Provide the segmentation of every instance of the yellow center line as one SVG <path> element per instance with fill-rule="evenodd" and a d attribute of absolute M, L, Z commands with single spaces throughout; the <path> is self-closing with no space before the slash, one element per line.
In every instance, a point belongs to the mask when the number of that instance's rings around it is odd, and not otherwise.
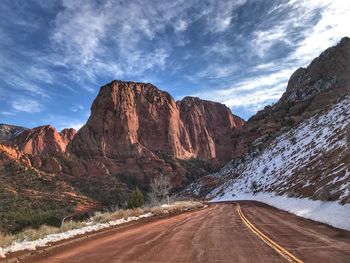
<path fill-rule="evenodd" d="M 302 263 L 304 262 L 293 255 L 281 246 L 267 236 L 258 229 L 247 219 L 243 213 L 239 204 L 238 202 L 237 204 L 237 211 L 240 217 L 247 227 L 256 235 L 263 241 L 277 252 L 286 259 L 290 262 Z"/>

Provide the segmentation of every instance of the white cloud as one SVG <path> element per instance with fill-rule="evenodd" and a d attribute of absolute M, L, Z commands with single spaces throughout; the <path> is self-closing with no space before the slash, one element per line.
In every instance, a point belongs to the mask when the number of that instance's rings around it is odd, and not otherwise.
<path fill-rule="evenodd" d="M 254 32 L 254 37 L 252 41 L 252 51 L 261 57 L 265 57 L 268 52 L 275 52 L 271 48 L 277 43 L 281 41 L 295 49 L 291 54 L 277 60 L 267 61 L 251 68 L 250 72 L 260 73 L 257 77 L 242 81 L 233 85 L 227 85 L 217 89 L 201 92 L 194 95 L 221 102 L 230 107 L 237 107 L 249 109 L 249 111 L 260 109 L 271 102 L 279 99 L 286 88 L 288 80 L 293 72 L 299 67 L 306 66 L 325 49 L 335 44 L 344 36 L 350 36 L 350 28 L 348 24 L 350 11 L 350 2 L 339 0 L 312 0 L 306 1 L 294 0 L 289 1 L 287 5 L 281 4 L 274 9 L 270 11 L 270 14 L 281 9 L 288 10 L 284 18 L 279 20 L 271 26 L 263 25 L 267 30 L 260 29 Z M 209 65 L 206 70 L 191 76 L 194 79 L 199 80 L 207 75 L 209 76 L 228 77 L 232 72 L 228 71 L 227 64 L 220 65 Z M 208 49 L 208 51 L 220 55 L 226 56 L 230 54 L 230 48 L 224 43 L 218 43 Z M 300 41 L 293 43 L 291 36 L 295 28 L 299 28 L 299 33 Z M 316 14 L 319 14 L 319 20 L 312 22 Z"/>
<path fill-rule="evenodd" d="M 59 115 L 55 115 L 49 114 L 51 115 L 47 115 L 44 119 L 43 118 L 44 124 L 50 124 L 57 128 L 57 130 L 61 131 L 62 129 L 69 128 L 73 128 L 77 130 L 78 130 L 86 123 L 86 119 L 84 117 L 82 118 L 75 118 Z"/>
<path fill-rule="evenodd" d="M 172 4 L 154 3 L 154 5 L 136 2 L 127 2 L 123 3 L 115 1 L 108 1 L 98 5 L 93 1 L 63 1 L 64 8 L 57 16 L 55 22 L 55 27 L 52 37 L 52 41 L 57 51 L 63 53 L 63 64 L 74 68 L 77 72 L 76 77 L 86 74 L 92 81 L 96 75 L 103 74 L 108 74 L 116 77 L 120 77 L 126 74 L 143 74 L 144 71 L 157 67 L 161 68 L 164 67 L 166 58 L 169 56 L 167 47 L 162 42 L 147 49 L 142 46 L 144 41 L 151 41 L 156 37 L 157 33 L 163 30 L 178 13 L 179 8 L 178 4 L 174 6 Z M 181 22 L 177 25 L 177 29 L 181 31 L 185 30 L 186 24 L 185 20 Z"/>
<path fill-rule="evenodd" d="M 182 32 L 186 30 L 188 26 L 188 24 L 185 20 L 181 19 L 177 21 L 174 24 L 175 33 L 176 32 Z"/>
<path fill-rule="evenodd" d="M 7 116 L 11 116 L 15 115 L 15 113 L 11 111 L 2 111 L 1 110 L 0 115 Z"/>
<path fill-rule="evenodd" d="M 227 88 L 217 89 L 205 92 L 194 94 L 194 96 L 199 96 L 203 98 L 220 102 L 230 107 L 248 107 L 256 109 L 261 108 L 264 104 L 264 103 L 279 99 L 285 90 L 288 79 L 292 73 L 294 69 L 286 69 L 271 74 L 258 76 L 259 77 L 252 78 L 240 82 Z"/>
<path fill-rule="evenodd" d="M 304 67 L 315 57 L 321 52 L 327 48 L 337 43 L 342 37 L 350 35 L 349 19 L 350 9 L 350 2 L 341 0 L 291 0 L 285 5 L 281 4 L 270 13 L 279 8 L 284 8 L 285 12 L 284 18 L 271 26 L 267 24 L 264 30 L 259 30 L 254 33 L 254 38 L 252 42 L 253 49 L 259 56 L 264 57 L 273 46 L 278 42 L 282 42 L 296 49 L 286 60 L 296 59 L 298 63 L 302 63 Z M 296 28 L 298 28 L 298 34 L 302 40 L 298 42 L 293 42 L 291 36 Z M 320 21 L 312 22 L 317 14 Z"/>
<path fill-rule="evenodd" d="M 65 51 L 66 57 L 70 62 L 78 63 L 84 65 L 88 64 L 93 60 L 97 53 L 103 51 L 102 39 L 105 37 L 109 17 L 100 9 L 90 1 L 67 1 L 63 1 L 64 11 L 58 13 L 55 22 L 56 27 L 52 37 L 52 39 L 57 46 Z"/>
<path fill-rule="evenodd" d="M 79 130 L 84 124 L 85 126 L 85 122 L 73 121 L 71 122 L 67 122 L 62 125 L 64 126 L 60 126 L 59 129 L 61 130 L 65 128 L 74 128 L 75 130 Z"/>
<path fill-rule="evenodd" d="M 76 112 L 84 110 L 84 106 L 79 104 L 77 104 L 70 107 L 70 109 L 71 111 Z"/>
<path fill-rule="evenodd" d="M 234 1 L 230 0 L 228 1 L 211 1 L 209 6 L 207 10 L 204 12 L 206 12 L 207 26 L 209 31 L 214 32 L 222 32 L 228 29 L 231 23 L 231 21 L 234 15 L 233 12 L 239 7 L 243 5 L 248 1 L 244 0 L 238 0 Z"/>
<path fill-rule="evenodd" d="M 42 105 L 37 101 L 32 99 L 24 98 L 19 98 L 12 101 L 12 108 L 16 111 L 24 112 L 29 113 L 37 113 L 42 111 L 43 109 Z"/>
<path fill-rule="evenodd" d="M 60 63 L 72 67 L 79 73 L 74 74 L 78 82 L 81 75 L 85 74 L 91 79 L 100 74 L 107 74 L 120 78 L 130 74 L 142 76 L 146 70 L 156 69 L 164 70 L 167 64 L 167 60 L 171 53 L 173 45 L 182 46 L 188 44 L 188 39 L 184 38 L 184 33 L 192 23 L 202 18 L 207 22 L 203 31 L 212 33 L 225 31 L 229 28 L 234 10 L 244 4 L 247 0 L 231 1 L 215 1 L 211 0 L 200 4 L 195 1 L 176 0 L 171 2 L 155 1 L 146 3 L 139 0 L 127 2 L 122 2 L 111 0 L 98 5 L 92 0 L 63 1 L 63 8 L 56 17 L 54 30 L 52 34 L 52 42 L 58 52 L 64 53 Z M 176 34 L 169 38 L 164 35 L 168 26 L 173 27 Z"/>
<path fill-rule="evenodd" d="M 305 37 L 302 42 L 298 43 L 298 47 L 295 52 L 290 56 L 293 58 L 297 58 L 305 66 L 315 57 L 321 52 L 327 48 L 335 44 L 343 37 L 350 36 L 349 16 L 350 14 L 350 1 L 336 0 L 322 0 L 296 1 L 294 0 L 289 4 L 298 6 L 300 9 L 304 9 L 308 8 L 314 10 L 321 8 L 321 18 L 316 25 L 307 32 L 305 32 Z"/>

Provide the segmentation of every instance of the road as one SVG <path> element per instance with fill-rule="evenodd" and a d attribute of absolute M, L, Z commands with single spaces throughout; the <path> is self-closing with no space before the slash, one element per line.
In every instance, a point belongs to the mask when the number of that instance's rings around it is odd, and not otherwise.
<path fill-rule="evenodd" d="M 350 232 L 333 228 L 323 224 L 304 219 L 257 202 L 246 201 L 238 203 L 211 204 L 208 208 L 130 227 L 108 235 L 99 236 L 91 240 L 86 240 L 67 248 L 54 250 L 50 254 L 29 258 L 28 262 L 81 262 L 85 263 L 108 262 L 288 262 L 288 260 L 292 262 L 350 262 Z M 279 249 L 289 253 L 290 257 L 282 253 Z M 264 240 L 264 236 L 274 243 Z"/>

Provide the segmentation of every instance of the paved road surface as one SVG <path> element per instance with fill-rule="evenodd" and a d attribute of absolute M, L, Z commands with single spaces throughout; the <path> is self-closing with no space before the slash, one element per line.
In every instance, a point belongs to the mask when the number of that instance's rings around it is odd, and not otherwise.
<path fill-rule="evenodd" d="M 303 262 L 350 262 L 350 232 L 335 229 L 319 223 L 303 219 L 260 203 L 259 202 L 240 202 L 240 206 L 244 219 L 239 215 L 237 203 L 230 203 L 214 204 L 202 210 L 186 213 L 125 229 L 112 234 L 99 237 L 79 243 L 71 247 L 62 249 L 48 255 L 30 259 L 30 262 L 81 262 L 85 263 L 108 262 L 288 262 L 288 257 L 281 255 L 274 246 L 263 240 L 263 235 L 293 256 L 290 260 L 299 260 Z"/>

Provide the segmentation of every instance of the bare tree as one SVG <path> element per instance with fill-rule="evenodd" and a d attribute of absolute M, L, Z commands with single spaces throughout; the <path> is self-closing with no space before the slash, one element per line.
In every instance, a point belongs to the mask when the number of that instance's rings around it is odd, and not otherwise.
<path fill-rule="evenodd" d="M 150 190 L 149 197 L 152 203 L 154 203 L 163 202 L 168 196 L 172 187 L 169 177 L 164 175 L 165 174 L 159 174 L 161 175 L 156 177 L 151 181 L 150 186 Z"/>

